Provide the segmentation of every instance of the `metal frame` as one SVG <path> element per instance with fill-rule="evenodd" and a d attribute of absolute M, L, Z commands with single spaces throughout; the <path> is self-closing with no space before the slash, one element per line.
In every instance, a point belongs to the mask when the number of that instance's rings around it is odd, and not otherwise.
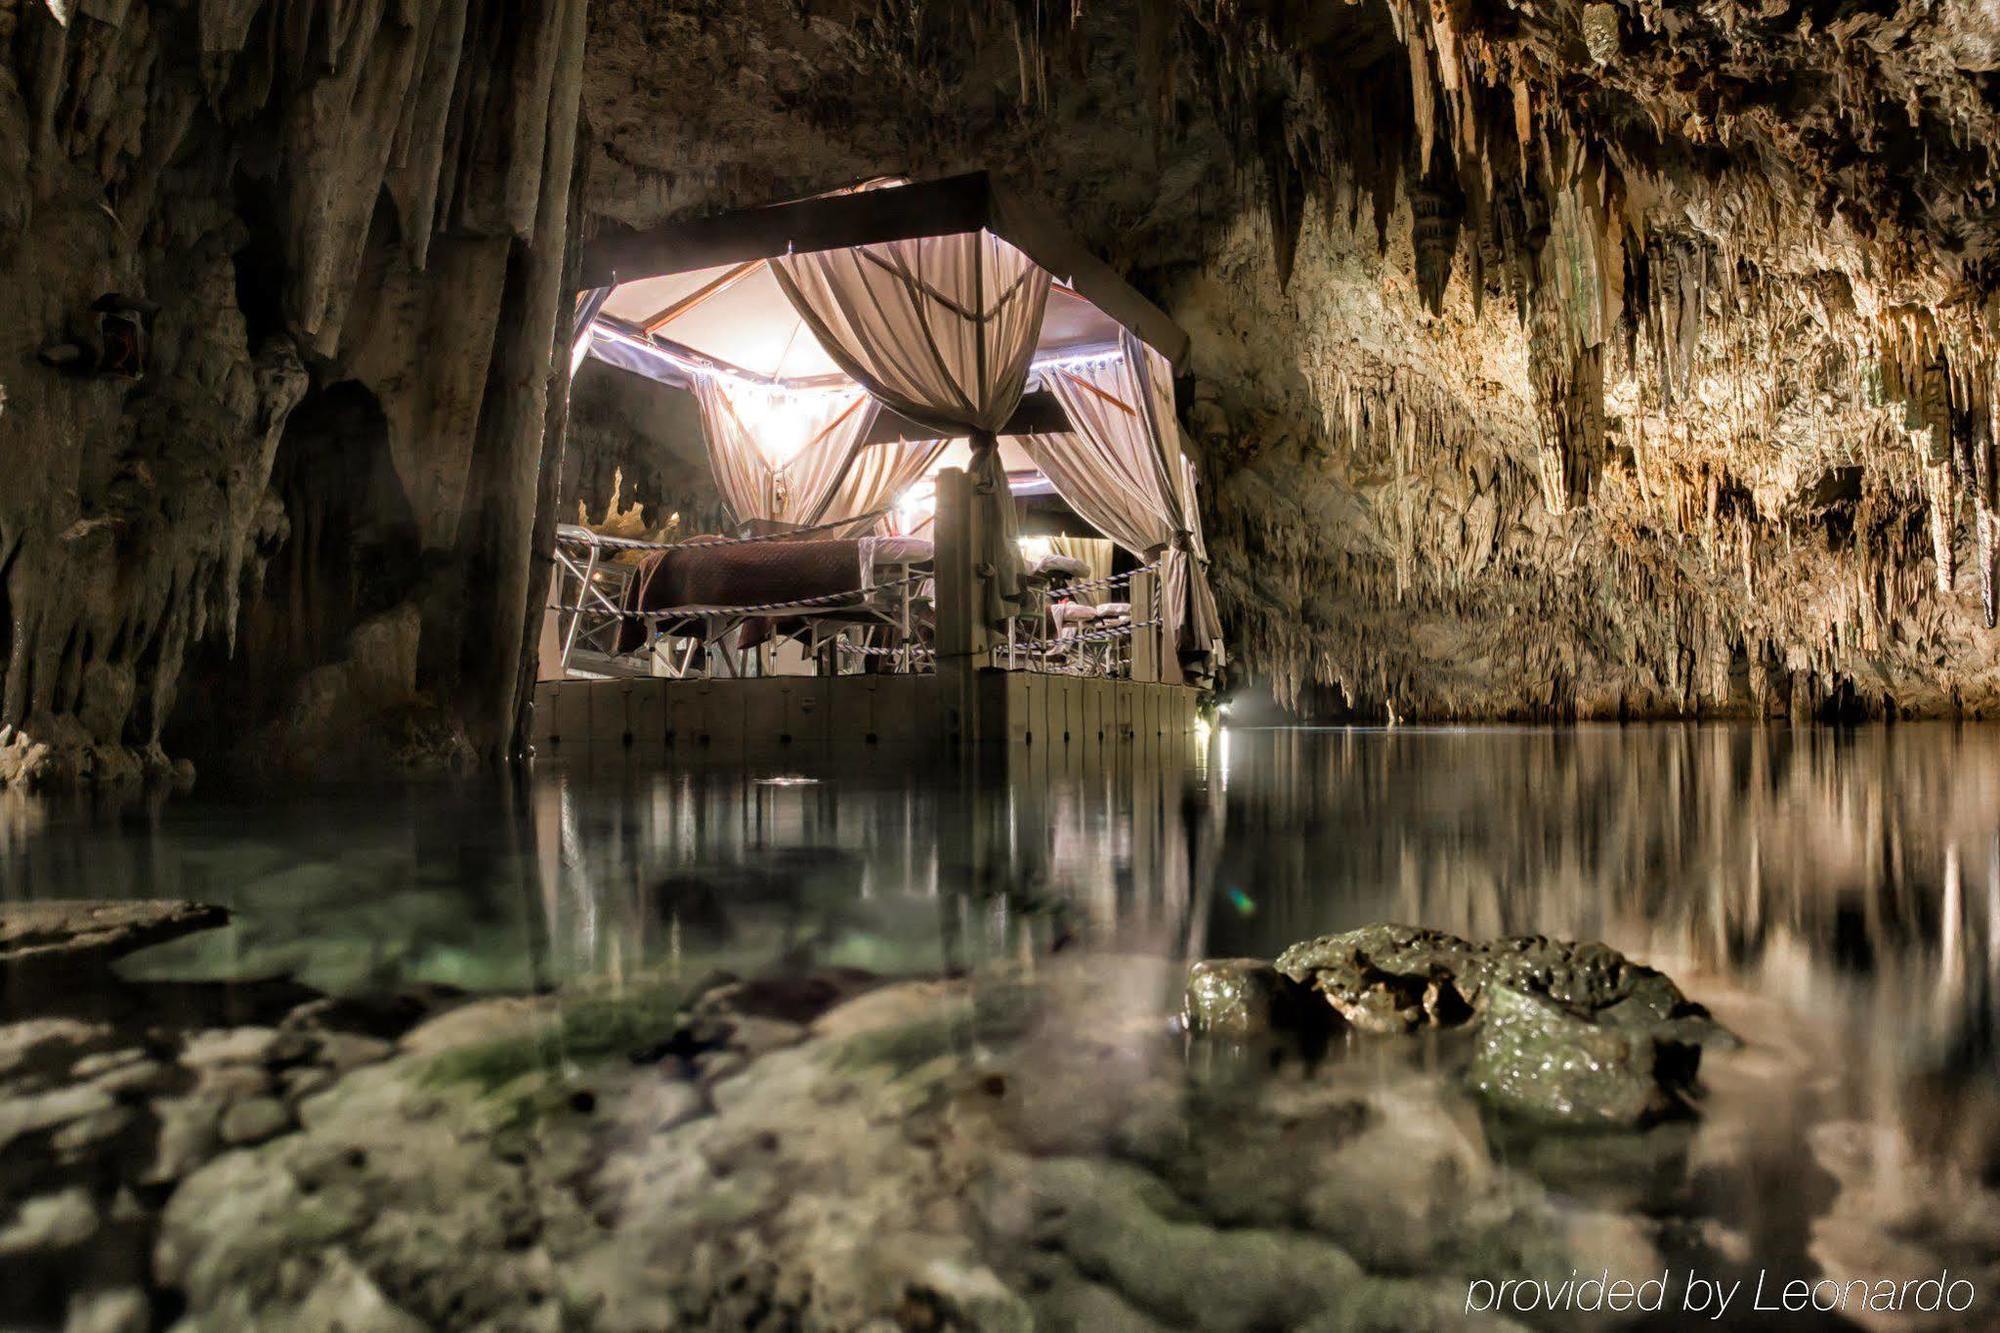
<path fill-rule="evenodd" d="M 666 665 L 665 679 L 742 678 L 765 674 L 772 640 L 747 651 L 730 647 L 728 636 L 753 619 L 799 619 L 804 625 L 776 641 L 799 639 L 815 664 L 815 674 L 839 674 L 840 651 L 887 658 L 897 674 L 914 674 L 934 665 L 935 655 L 918 637 L 919 609 L 934 600 L 924 561 L 881 562 L 871 567 L 872 576 L 894 575 L 853 593 L 764 606 L 683 608 L 647 614 L 648 632 L 642 649 L 620 657 L 613 652 L 618 634 L 628 616 L 608 586 L 614 568 L 602 559 L 605 550 L 663 548 L 658 544 L 606 537 L 580 526 L 560 525 L 557 533 L 555 599 L 550 608 L 565 620 L 561 623 L 561 665 L 564 679 L 583 673 L 579 652 L 590 655 L 588 674 L 653 675 L 656 661 Z M 889 629 L 892 641 L 884 645 L 846 643 L 856 629 L 869 633 Z M 681 641 L 666 658 L 659 655 L 662 638 Z M 646 662 L 642 672 L 632 658 Z M 698 632 L 676 632 L 698 625 Z"/>

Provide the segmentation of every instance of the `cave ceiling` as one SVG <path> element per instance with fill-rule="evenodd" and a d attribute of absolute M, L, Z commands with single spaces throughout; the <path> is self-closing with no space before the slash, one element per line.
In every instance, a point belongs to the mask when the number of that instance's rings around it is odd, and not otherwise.
<path fill-rule="evenodd" d="M 1992 376 L 1997 197 L 1992 170 L 2000 10 L 1973 4 L 1314 3 L 1309 0 L 1110 0 L 922 5 L 893 0 L 719 0 L 677 7 L 597 0 L 586 91 L 593 226 L 623 226 L 780 198 L 890 169 L 922 176 L 989 167 L 1050 200 L 1081 236 L 1169 309 L 1194 335 L 1195 408 L 1218 577 L 1244 669 L 1292 698 L 1323 685 L 1347 706 L 1474 714 L 1689 713 L 1717 707 L 1818 708 L 1843 692 L 1873 711 L 1961 708 L 1996 688 Z"/>

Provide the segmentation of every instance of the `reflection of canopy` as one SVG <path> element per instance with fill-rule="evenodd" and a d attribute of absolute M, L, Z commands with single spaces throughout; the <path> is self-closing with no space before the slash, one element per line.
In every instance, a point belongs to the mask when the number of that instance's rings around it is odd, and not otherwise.
<path fill-rule="evenodd" d="M 1019 556 L 997 436 L 1014 435 L 1077 513 L 1132 552 L 1160 560 L 1163 613 L 1182 650 L 1205 655 L 1220 648 L 1193 488 L 1173 408 L 1171 360 L 1185 347 L 1185 335 L 1099 263 L 1008 199 L 983 175 L 921 185 L 874 181 L 853 191 L 595 243 L 585 255 L 586 280 L 600 284 L 579 302 L 591 355 L 696 391 L 719 488 L 737 519 L 774 518 L 809 524 L 870 514 L 923 476 L 949 437 L 970 435 L 975 493 L 988 509 L 980 560 L 990 569 L 988 614 L 997 621 L 1015 596 Z M 1032 375 L 1046 387 L 1039 412 L 1022 405 Z"/>

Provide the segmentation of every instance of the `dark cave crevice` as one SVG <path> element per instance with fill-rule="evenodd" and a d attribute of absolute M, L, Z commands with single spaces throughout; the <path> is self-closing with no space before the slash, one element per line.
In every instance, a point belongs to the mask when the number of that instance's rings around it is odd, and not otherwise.
<path fill-rule="evenodd" d="M 302 676 L 347 656 L 354 631 L 412 599 L 421 584 L 424 568 L 415 516 L 391 457 L 388 422 L 374 394 L 351 379 L 309 393 L 290 416 L 274 459 L 268 492 L 283 509 L 283 529 L 265 559 L 260 577 L 246 588 L 232 652 L 219 640 L 203 646 L 187 677 L 196 686 L 180 700 L 169 746 L 177 753 L 210 753 L 282 717 Z"/>

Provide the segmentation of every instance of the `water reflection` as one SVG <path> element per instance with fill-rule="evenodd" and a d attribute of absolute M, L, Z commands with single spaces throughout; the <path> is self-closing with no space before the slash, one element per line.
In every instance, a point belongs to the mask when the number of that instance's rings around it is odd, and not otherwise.
<path fill-rule="evenodd" d="M 661 771 L 618 753 L 490 787 L 215 794 L 119 807 L 51 805 L 0 794 L 0 884 L 8 897 L 187 897 L 235 906 L 238 924 L 133 959 L 127 975 L 157 983 L 287 976 L 323 991 L 361 993 L 426 983 L 486 991 L 547 991 L 636 977 L 851 966 L 878 972 L 950 972 L 1001 959 L 1031 973 L 1056 955 L 1150 956 L 1163 993 L 1188 957 L 1273 954 L 1297 939 L 1388 918 L 1478 937 L 1527 932 L 1603 940 L 1670 973 L 1749 1041 L 1743 1052 L 1710 1060 L 1701 1126 L 1640 1161 L 1608 1149 L 1491 1139 L 1490 1153 L 1591 1204 L 1646 1218 L 1660 1252 L 1702 1262 L 1834 1272 L 1912 1272 L 1935 1262 L 2000 1278 L 2000 1084 L 1994 1064 L 1996 988 L 2000 988 L 2000 731 L 1902 725 L 1845 732 L 1753 727 L 1219 731 L 1204 751 L 1152 757 L 1023 749 L 982 768 L 912 764 L 886 751 L 849 766 L 778 760 L 741 769 Z"/>

